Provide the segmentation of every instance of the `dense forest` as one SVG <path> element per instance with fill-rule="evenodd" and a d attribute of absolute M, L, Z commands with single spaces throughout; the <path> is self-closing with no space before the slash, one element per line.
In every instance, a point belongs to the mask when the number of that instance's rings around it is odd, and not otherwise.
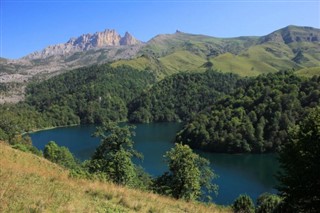
<path fill-rule="evenodd" d="M 38 111 L 46 114 L 53 119 L 54 125 L 64 125 L 82 123 L 101 123 L 105 120 L 122 121 L 127 119 L 127 104 L 145 89 L 156 81 L 155 77 L 151 72 L 135 70 L 129 67 L 123 67 L 113 68 L 108 65 L 98 65 L 74 70 L 62 75 L 57 76 L 47 81 L 31 84 L 28 86 L 26 91 L 27 95 L 26 100 L 27 104 L 34 106 Z"/>
<path fill-rule="evenodd" d="M 240 78 L 240 77 L 234 74 L 225 74 L 209 70 L 203 73 L 181 73 L 168 77 L 156 84 L 149 90 L 143 93 L 129 104 L 129 121 L 146 123 L 153 122 L 178 121 L 185 121 L 203 109 L 203 108 L 212 104 L 222 95 L 232 93 L 238 86 L 237 84 Z"/>
<path fill-rule="evenodd" d="M 7 141 L 11 143 L 11 144 L 15 144 L 19 142 L 20 136 L 21 133 L 30 131 L 35 129 L 39 129 L 47 127 L 52 126 L 50 119 L 43 114 L 39 112 L 32 106 L 28 105 L 24 103 L 20 103 L 15 105 L 7 104 L 0 105 L 0 140 Z"/>
<path fill-rule="evenodd" d="M 262 75 L 252 80 L 240 87 L 232 94 L 224 96 L 214 104 L 200 113 L 188 123 L 184 127 L 182 131 L 176 136 L 176 142 L 186 143 L 192 147 L 208 151 L 236 153 L 243 152 L 253 152 L 258 153 L 275 151 L 281 148 L 282 143 L 287 139 L 289 130 L 301 120 L 307 113 L 309 109 L 319 105 L 320 99 L 320 77 L 314 77 L 310 79 L 305 79 L 298 77 L 292 72 L 280 72 L 273 74 Z"/>
<path fill-rule="evenodd" d="M 99 124 L 106 120 L 121 121 L 126 120 L 127 116 L 127 104 L 157 80 L 151 72 L 133 70 L 132 68 L 124 67 L 113 68 L 108 65 L 99 65 L 77 69 L 42 82 L 34 82 L 28 85 L 26 89 L 26 100 L 17 104 L 6 104 L 0 105 L 0 140 L 8 141 L 12 144 L 17 143 L 17 136 L 24 132 L 51 127 L 79 124 L 85 124 L 94 123 Z"/>

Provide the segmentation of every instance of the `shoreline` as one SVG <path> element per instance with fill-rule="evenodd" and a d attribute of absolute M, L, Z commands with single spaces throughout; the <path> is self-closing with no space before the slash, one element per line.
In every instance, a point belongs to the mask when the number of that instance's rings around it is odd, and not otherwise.
<path fill-rule="evenodd" d="M 78 126 L 82 124 L 70 124 L 72 125 L 67 125 L 57 126 L 47 127 L 39 129 L 35 129 L 27 132 L 24 132 L 20 135 L 24 136 L 22 135 L 30 134 L 43 131 L 55 129 L 60 128 L 69 127 Z"/>

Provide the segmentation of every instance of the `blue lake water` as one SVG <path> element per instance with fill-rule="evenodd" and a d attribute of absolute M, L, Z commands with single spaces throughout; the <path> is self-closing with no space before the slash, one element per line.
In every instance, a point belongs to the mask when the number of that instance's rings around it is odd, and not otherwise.
<path fill-rule="evenodd" d="M 274 176 L 278 168 L 278 164 L 275 154 L 224 154 L 208 153 L 200 151 L 195 152 L 211 161 L 211 166 L 220 177 L 213 182 L 219 185 L 219 192 L 218 196 L 212 196 L 215 203 L 226 205 L 230 204 L 241 194 L 246 194 L 250 196 L 255 200 L 262 193 L 267 192 L 276 193 L 276 190 L 273 188 L 276 183 Z M 141 162 L 136 161 L 150 174 L 154 176 L 158 176 L 168 169 L 164 160 L 163 156 L 168 150 L 174 146 L 173 142 L 176 132 L 180 130 L 182 124 L 176 123 L 154 123 L 152 124 L 138 124 L 135 130 L 136 136 L 133 137 L 135 149 L 144 154 L 144 160 Z M 90 137 L 95 130 L 95 126 L 80 126 L 61 128 L 37 132 L 30 135 L 34 145 L 39 149 L 43 150 L 46 144 L 50 141 L 54 141 L 61 146 L 66 146 L 78 159 L 83 160 L 89 159 L 100 142 L 98 138 Z"/>

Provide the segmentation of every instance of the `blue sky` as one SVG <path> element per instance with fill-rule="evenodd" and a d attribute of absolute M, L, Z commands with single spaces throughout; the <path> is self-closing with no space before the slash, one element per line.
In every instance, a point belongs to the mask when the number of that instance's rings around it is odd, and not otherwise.
<path fill-rule="evenodd" d="M 7 58 L 18 58 L 35 51 L 40 50 L 49 45 L 66 42 L 71 37 L 75 37 L 87 33 L 92 33 L 106 29 L 116 29 L 122 36 L 127 30 L 141 41 L 147 41 L 158 34 L 169 33 L 174 33 L 177 29 L 184 32 L 208 35 L 218 37 L 231 37 L 249 35 L 264 35 L 288 25 L 310 26 L 320 28 L 320 0 L 307 1 L 281 0 L 225 0 L 187 1 L 189 0 L 157 1 L 135 0 L 131 1 L 127 0 L 114 1 L 106 0 L 95 0 L 91 1 L 85 0 L 35 0 L 31 1 L 25 0 L 0 0 L 1 19 L 0 56 Z"/>

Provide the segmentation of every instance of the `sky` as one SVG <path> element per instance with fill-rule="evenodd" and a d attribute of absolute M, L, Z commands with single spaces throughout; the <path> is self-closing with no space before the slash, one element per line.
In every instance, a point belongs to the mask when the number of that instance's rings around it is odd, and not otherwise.
<path fill-rule="evenodd" d="M 22 57 L 32 52 L 40 50 L 50 45 L 67 42 L 72 37 L 76 37 L 88 33 L 93 33 L 107 29 L 114 29 L 123 36 L 126 30 L 139 40 L 146 41 L 159 34 L 173 33 L 177 30 L 189 33 L 207 35 L 217 37 L 262 36 L 289 25 L 308 26 L 320 28 L 320 0 L 197 0 L 131 0 L 91 0 L 0 0 L 0 57 L 15 59 Z"/>

